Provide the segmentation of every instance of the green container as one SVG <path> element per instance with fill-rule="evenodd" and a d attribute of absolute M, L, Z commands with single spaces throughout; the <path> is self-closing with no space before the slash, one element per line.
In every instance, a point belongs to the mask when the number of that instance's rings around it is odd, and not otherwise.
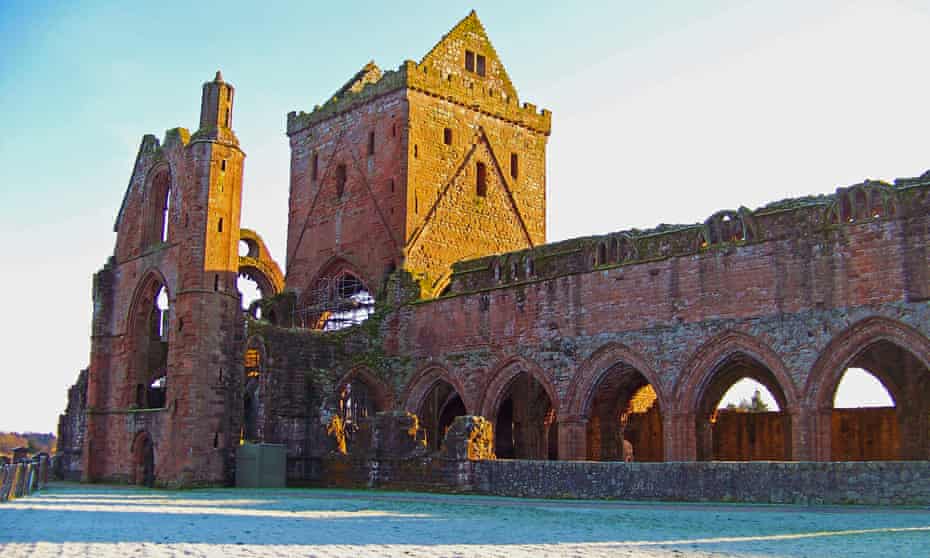
<path fill-rule="evenodd" d="M 246 443 L 237 447 L 236 462 L 236 486 L 242 488 L 275 488 L 286 487 L 286 446 L 278 444 L 250 444 Z"/>

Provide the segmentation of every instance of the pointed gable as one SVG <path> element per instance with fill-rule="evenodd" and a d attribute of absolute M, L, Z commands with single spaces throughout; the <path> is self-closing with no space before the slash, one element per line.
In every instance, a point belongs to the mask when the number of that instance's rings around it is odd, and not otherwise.
<path fill-rule="evenodd" d="M 419 65 L 439 72 L 446 77 L 450 75 L 463 79 L 481 81 L 488 87 L 504 93 L 514 102 L 518 100 L 517 92 L 474 10 L 456 25 L 424 56 Z"/>
<path fill-rule="evenodd" d="M 356 94 L 362 91 L 366 85 L 376 83 L 382 78 L 382 70 L 371 60 L 331 96 L 328 102 L 337 100 L 348 93 Z"/>

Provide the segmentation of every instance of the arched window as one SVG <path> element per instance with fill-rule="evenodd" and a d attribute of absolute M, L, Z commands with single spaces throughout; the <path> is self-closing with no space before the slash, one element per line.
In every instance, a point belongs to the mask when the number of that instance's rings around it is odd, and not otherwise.
<path fill-rule="evenodd" d="M 143 212 L 144 225 L 143 230 L 143 243 L 146 248 L 154 244 L 168 242 L 169 238 L 170 204 L 170 186 L 171 180 L 170 173 L 167 168 L 159 169 L 149 183 L 146 193 L 146 200 Z"/>
<path fill-rule="evenodd" d="M 374 312 L 375 300 L 369 289 L 358 276 L 348 271 L 340 271 L 335 276 L 320 278 L 308 297 L 309 305 L 297 311 L 297 318 L 307 327 L 324 331 L 334 331 L 357 325 L 368 319 Z"/>

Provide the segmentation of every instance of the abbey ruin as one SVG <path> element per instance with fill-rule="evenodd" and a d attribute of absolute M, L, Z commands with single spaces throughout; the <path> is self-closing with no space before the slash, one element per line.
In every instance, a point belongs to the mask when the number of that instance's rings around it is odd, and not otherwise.
<path fill-rule="evenodd" d="M 266 442 L 286 445 L 289 481 L 371 485 L 373 456 L 404 456 L 376 473 L 383 479 L 452 482 L 436 456 L 449 457 L 448 436 L 469 435 L 460 416 L 484 416 L 494 443 L 479 456 L 531 460 L 665 462 L 764 461 L 774 462 L 925 461 L 930 457 L 930 275 L 930 176 L 858 184 L 822 195 L 715 213 L 702 222 L 546 243 L 546 149 L 553 115 L 521 99 L 473 11 L 418 62 L 408 61 L 389 71 L 369 62 L 320 106 L 286 115 L 291 156 L 286 266 L 282 271 L 257 233 L 240 226 L 244 152 L 233 130 L 236 90 L 220 73 L 203 85 L 198 129 L 170 128 L 162 139 L 144 135 L 115 224 L 116 248 L 94 279 L 91 362 L 82 389 L 73 388 L 60 442 L 69 475 L 86 480 L 188 486 L 230 483 L 235 473 L 235 448 L 243 442 Z M 834 409 L 834 395 L 845 370 L 867 369 L 889 390 L 894 408 Z M 742 377 L 758 381 L 774 396 L 778 408 L 754 414 L 717 408 L 723 394 Z M 256 282 L 263 297 L 243 308 L 236 282 L 242 275 Z"/>

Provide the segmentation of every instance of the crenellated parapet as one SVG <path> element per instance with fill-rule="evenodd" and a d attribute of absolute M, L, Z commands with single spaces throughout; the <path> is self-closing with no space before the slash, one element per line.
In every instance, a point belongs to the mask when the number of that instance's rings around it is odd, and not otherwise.
<path fill-rule="evenodd" d="M 427 94 L 528 129 L 546 135 L 550 135 L 552 114 L 548 109 L 539 109 L 532 103 L 520 103 L 519 99 L 485 82 L 452 73 L 445 73 L 427 63 L 420 64 L 408 59 L 397 70 L 380 73 L 376 79 L 367 79 L 355 88 L 342 88 L 322 105 L 317 105 L 310 112 L 292 111 L 287 116 L 287 133 L 291 135 L 309 126 L 348 112 L 386 94 L 404 88 Z"/>
<path fill-rule="evenodd" d="M 374 62 L 369 62 L 321 106 L 317 106 L 310 112 L 290 112 L 287 118 L 287 133 L 291 135 L 311 125 L 348 112 L 383 95 L 401 89 L 419 92 L 548 136 L 551 130 L 551 111 L 544 109 L 540 110 L 532 103 L 521 103 L 518 94 L 476 14 L 472 11 L 452 29 L 418 62 L 407 60 L 395 71 L 382 72 Z"/>
<path fill-rule="evenodd" d="M 562 276 L 704 253 L 710 251 L 789 238 L 799 238 L 833 234 L 846 227 L 864 223 L 905 219 L 930 212 L 930 171 L 920 177 L 897 179 L 893 184 L 870 180 L 852 186 L 839 188 L 833 194 L 782 200 L 751 211 L 744 207 L 716 212 L 702 223 L 687 225 L 662 225 L 650 230 L 633 229 L 597 236 L 577 238 L 544 245 L 531 249 L 473 259 L 454 264 L 450 287 L 445 294 L 458 294 Z"/>

